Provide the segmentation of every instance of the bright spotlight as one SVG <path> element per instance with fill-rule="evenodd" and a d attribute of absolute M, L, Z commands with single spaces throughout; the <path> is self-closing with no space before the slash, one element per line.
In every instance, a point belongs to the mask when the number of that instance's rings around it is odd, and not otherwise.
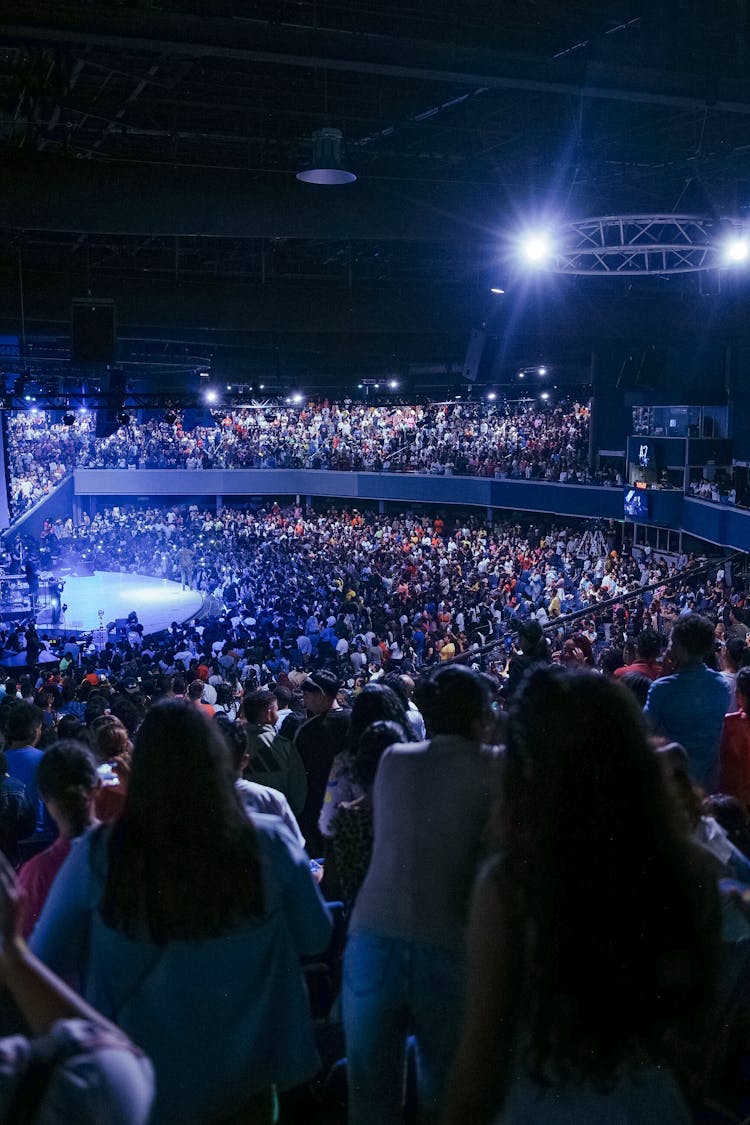
<path fill-rule="evenodd" d="M 552 242 L 549 234 L 545 231 L 537 231 L 529 233 L 522 237 L 520 245 L 521 254 L 529 264 L 540 265 L 552 255 Z"/>
<path fill-rule="evenodd" d="M 543 401 L 547 401 L 548 400 L 550 396 L 548 392 L 542 392 L 540 396 L 540 397 Z"/>
<path fill-rule="evenodd" d="M 303 400 L 303 395 L 299 392 L 294 392 L 291 396 L 291 402 L 295 404 L 300 404 Z"/>
<path fill-rule="evenodd" d="M 490 291 L 494 294 L 499 295 L 503 295 L 505 291 L 499 287 L 493 286 Z"/>
<path fill-rule="evenodd" d="M 488 401 L 495 401 L 497 396 L 495 391 L 490 391 L 486 396 Z"/>
<path fill-rule="evenodd" d="M 523 379 L 525 376 L 525 372 L 523 371 L 519 371 L 518 374 L 519 379 Z"/>
<path fill-rule="evenodd" d="M 724 251 L 724 257 L 728 263 L 737 264 L 745 262 L 750 255 L 750 245 L 747 238 L 743 236 L 735 236 L 726 243 Z"/>
<path fill-rule="evenodd" d="M 205 401 L 210 404 L 215 404 L 218 400 L 218 395 L 216 391 L 212 389 L 205 391 Z"/>
<path fill-rule="evenodd" d="M 547 370 L 546 366 L 540 366 L 538 369 L 538 375 L 543 376 L 547 374 Z"/>
<path fill-rule="evenodd" d="M 393 378 L 388 381 L 388 387 L 393 390 L 398 388 L 399 384 L 399 380 Z"/>

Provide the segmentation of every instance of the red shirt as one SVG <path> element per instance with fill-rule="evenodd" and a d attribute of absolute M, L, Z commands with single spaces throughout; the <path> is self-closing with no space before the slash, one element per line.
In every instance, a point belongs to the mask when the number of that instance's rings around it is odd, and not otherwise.
<path fill-rule="evenodd" d="M 725 715 L 719 758 L 720 779 L 719 784 L 720 791 L 737 798 L 746 807 L 750 806 L 750 717 L 742 710 Z"/>
<path fill-rule="evenodd" d="M 27 939 L 33 930 L 41 912 L 54 879 L 61 866 L 71 849 L 71 839 L 60 835 L 53 844 L 26 862 L 21 868 L 18 875 L 18 881 L 26 896 L 22 906 L 22 936 Z"/>

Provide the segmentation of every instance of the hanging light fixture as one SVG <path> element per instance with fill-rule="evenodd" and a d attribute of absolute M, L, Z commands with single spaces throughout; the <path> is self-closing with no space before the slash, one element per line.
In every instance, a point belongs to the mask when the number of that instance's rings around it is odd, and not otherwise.
<path fill-rule="evenodd" d="M 310 166 L 296 174 L 296 178 L 303 182 L 324 185 L 337 185 L 355 182 L 358 176 L 344 168 L 342 155 L 343 135 L 341 129 L 330 127 L 324 127 L 312 133 L 312 161 Z"/>

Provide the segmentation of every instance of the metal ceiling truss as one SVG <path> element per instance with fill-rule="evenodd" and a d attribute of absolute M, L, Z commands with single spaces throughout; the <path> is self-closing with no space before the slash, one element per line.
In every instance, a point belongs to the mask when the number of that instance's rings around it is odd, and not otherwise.
<path fill-rule="evenodd" d="M 573 275 L 616 275 L 639 276 L 691 273 L 725 266 L 723 245 L 730 235 L 739 233 L 738 225 L 726 220 L 684 215 L 642 215 L 598 217 L 567 223 L 560 229 L 550 268 L 555 272 Z"/>

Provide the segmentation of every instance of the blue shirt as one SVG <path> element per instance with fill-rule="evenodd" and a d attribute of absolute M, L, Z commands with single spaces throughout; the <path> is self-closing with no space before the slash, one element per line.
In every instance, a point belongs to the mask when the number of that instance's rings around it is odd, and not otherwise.
<path fill-rule="evenodd" d="M 258 833 L 263 875 L 264 914 L 238 924 L 221 936 L 200 940 L 174 940 L 158 947 L 145 937 L 133 940 L 104 924 L 100 911 L 107 869 L 106 829 L 95 829 L 76 842 L 56 878 L 30 941 L 33 951 L 54 971 L 82 987 L 83 994 L 97 1009 L 123 1029 L 150 1056 L 156 1072 L 157 1098 L 150 1125 L 190 1125 L 227 1116 L 273 1083 L 286 1090 L 310 1079 L 318 1068 L 307 994 L 300 967 L 299 955 L 319 953 L 330 941 L 330 917 L 310 874 L 308 858 L 278 817 L 255 814 L 252 819 Z"/>
<path fill-rule="evenodd" d="M 7 766 L 9 775 L 19 780 L 26 786 L 27 794 L 36 811 L 36 826 L 33 834 L 33 838 L 53 840 L 57 835 L 56 829 L 39 795 L 36 783 L 36 772 L 39 762 L 43 756 L 43 751 L 31 746 L 6 751 Z"/>
<path fill-rule="evenodd" d="M 724 716 L 729 702 L 729 688 L 721 674 L 700 663 L 681 670 L 675 674 L 657 679 L 652 683 L 644 710 L 652 719 L 660 733 L 682 745 L 688 754 L 690 774 L 693 780 L 710 792 L 715 787 L 720 743 Z"/>

